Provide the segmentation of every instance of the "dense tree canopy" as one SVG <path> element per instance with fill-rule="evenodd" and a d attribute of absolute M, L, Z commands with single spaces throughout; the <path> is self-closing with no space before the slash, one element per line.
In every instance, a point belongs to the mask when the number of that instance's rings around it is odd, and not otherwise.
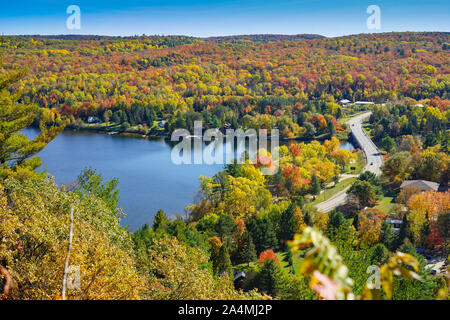
<path fill-rule="evenodd" d="M 448 117 L 440 105 L 448 103 L 448 33 L 390 33 L 332 38 L 310 37 L 273 37 L 266 41 L 255 38 L 194 39 L 185 37 L 136 37 L 132 38 L 88 37 L 51 38 L 45 37 L 0 37 L 0 49 L 4 50 L 5 70 L 15 70 L 26 62 L 31 71 L 16 87 L 21 90 L 20 100 L 26 103 L 34 101 L 42 107 L 55 108 L 77 125 L 77 118 L 86 121 L 91 116 L 121 124 L 129 124 L 132 129 L 145 132 L 154 126 L 154 120 L 167 120 L 167 129 L 191 127 L 194 119 L 202 119 L 208 127 L 237 126 L 265 128 L 275 123 L 284 137 L 312 137 L 326 132 L 331 134 L 341 129 L 336 121 L 342 114 L 342 109 L 335 102 L 345 97 L 351 101 L 366 100 L 381 103 L 406 98 L 415 101 L 427 100 L 423 102 L 431 108 L 425 112 L 431 121 L 422 124 L 420 116 L 412 119 L 401 129 L 407 131 L 417 125 L 435 129 L 443 117 Z"/>

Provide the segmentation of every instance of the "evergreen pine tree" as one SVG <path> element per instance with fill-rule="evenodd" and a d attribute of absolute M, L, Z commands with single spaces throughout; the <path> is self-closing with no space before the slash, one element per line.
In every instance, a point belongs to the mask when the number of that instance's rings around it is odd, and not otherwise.
<path fill-rule="evenodd" d="M 158 211 L 154 218 L 153 223 L 153 230 L 155 231 L 159 229 L 163 229 L 168 225 L 169 221 L 168 217 L 167 216 L 164 212 L 163 210 L 158 210 Z"/>
<path fill-rule="evenodd" d="M 397 240 L 397 247 L 398 247 L 404 243 L 405 239 L 411 239 L 411 233 L 408 220 L 406 214 L 405 214 L 403 218 L 403 222 L 402 222 Z"/>
<path fill-rule="evenodd" d="M 428 212 L 427 210 L 425 221 L 422 227 L 421 238 L 421 245 L 425 247 L 427 244 L 427 240 L 428 236 L 430 233 L 430 225 Z"/>
<path fill-rule="evenodd" d="M 7 173 L 20 167 L 26 168 L 33 170 L 42 165 L 39 157 L 30 158 L 40 151 L 62 131 L 67 122 L 62 120 L 59 115 L 48 109 L 41 109 L 35 103 L 27 104 L 20 101 L 20 94 L 11 94 L 9 90 L 11 86 L 15 83 L 23 76 L 23 71 L 10 74 L 0 74 L 0 176 L 6 175 Z M 29 139 L 20 131 L 29 127 L 39 117 L 40 134 L 32 140 Z"/>
<path fill-rule="evenodd" d="M 274 250 L 278 249 L 278 241 L 275 230 L 271 221 L 267 218 L 259 218 L 251 220 L 248 224 L 247 227 L 253 239 L 253 242 L 255 245 L 257 253 L 258 254 L 268 249 L 272 249 Z"/>
<path fill-rule="evenodd" d="M 233 231 L 236 226 L 236 223 L 233 218 L 229 215 L 221 214 L 217 223 L 216 227 L 216 231 L 221 239 L 224 241 L 231 235 Z"/>
<path fill-rule="evenodd" d="M 293 267 L 293 255 L 291 250 L 290 249 L 289 247 L 286 251 L 286 259 L 289 265 Z"/>
<path fill-rule="evenodd" d="M 387 260 L 389 256 L 389 252 L 388 249 L 382 244 L 380 243 L 376 245 L 373 251 L 372 255 L 370 259 L 370 263 L 378 265 L 380 265 L 384 264 Z"/>
<path fill-rule="evenodd" d="M 448 146 L 449 136 L 446 130 L 443 130 L 443 132 L 440 145 L 440 151 L 444 153 L 448 153 Z"/>
<path fill-rule="evenodd" d="M 308 212 L 310 211 L 306 211 L 303 218 L 306 225 L 309 226 L 313 226 L 313 221 L 310 213 Z"/>
<path fill-rule="evenodd" d="M 345 217 L 344 216 L 342 212 L 338 211 L 334 210 L 336 211 L 331 212 L 329 216 L 330 216 L 329 222 L 329 226 L 333 227 L 336 230 L 346 223 Z"/>
<path fill-rule="evenodd" d="M 321 190 L 321 188 L 319 180 L 316 174 L 317 173 L 313 173 L 311 179 L 311 186 L 312 190 L 311 191 L 314 196 L 319 195 Z"/>
<path fill-rule="evenodd" d="M 278 263 L 273 259 L 267 259 L 264 263 L 261 269 L 256 278 L 256 286 L 260 292 L 263 292 L 269 295 L 274 296 L 278 296 L 283 286 L 283 278 L 282 271 Z"/>
<path fill-rule="evenodd" d="M 217 264 L 217 275 L 221 276 L 225 274 L 226 274 L 231 278 L 229 279 L 233 279 L 232 265 L 231 262 L 230 257 L 226 243 L 225 243 L 221 246 L 217 259 L 218 259 Z"/>
<path fill-rule="evenodd" d="M 382 223 L 382 230 L 380 242 L 384 244 L 389 250 L 393 251 L 397 242 L 397 235 L 396 231 L 393 230 L 392 225 L 388 223 L 384 220 Z"/>
<path fill-rule="evenodd" d="M 296 212 L 300 210 L 295 204 L 291 204 L 282 214 L 280 220 L 280 225 L 279 238 L 284 248 L 286 242 L 293 239 L 294 235 L 300 231 L 299 227 L 303 222 L 303 217 Z"/>
<path fill-rule="evenodd" d="M 249 264 L 249 263 L 254 261 L 257 260 L 257 256 L 255 246 L 251 236 L 247 231 L 245 236 L 246 238 L 246 245 L 244 253 L 244 262 Z"/>

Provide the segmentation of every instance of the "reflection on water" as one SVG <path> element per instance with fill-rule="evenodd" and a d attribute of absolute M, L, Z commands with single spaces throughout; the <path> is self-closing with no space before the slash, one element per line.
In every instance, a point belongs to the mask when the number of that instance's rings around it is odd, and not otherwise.
<path fill-rule="evenodd" d="M 120 196 L 120 204 L 127 215 L 122 221 L 123 226 L 128 225 L 131 230 L 135 230 L 145 223 L 151 224 L 153 217 L 157 210 L 162 209 L 169 215 L 185 214 L 184 207 L 194 202 L 198 194 L 199 182 L 198 178 L 202 175 L 211 176 L 223 169 L 223 165 L 218 164 L 178 165 L 173 164 L 171 160 L 171 150 L 175 143 L 162 139 L 150 140 L 83 132 L 64 131 L 39 154 L 42 159 L 44 169 L 54 176 L 57 184 L 68 184 L 74 181 L 81 171 L 86 167 L 91 166 L 108 179 L 115 177 L 119 178 Z M 237 146 L 233 149 L 230 144 L 226 144 L 223 149 L 226 154 L 235 153 Z M 34 129 L 26 129 L 25 134 L 31 138 L 39 132 Z M 342 146 L 349 149 L 354 147 L 348 143 Z"/>

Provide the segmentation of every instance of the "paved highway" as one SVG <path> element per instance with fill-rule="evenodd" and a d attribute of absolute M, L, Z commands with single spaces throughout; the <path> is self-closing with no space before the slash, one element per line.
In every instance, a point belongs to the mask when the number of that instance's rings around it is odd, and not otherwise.
<path fill-rule="evenodd" d="M 351 118 L 347 123 L 353 135 L 355 143 L 359 145 L 361 149 L 364 153 L 366 158 L 366 165 L 363 170 L 372 172 L 379 176 L 381 175 L 381 167 L 383 163 L 383 158 L 380 153 L 380 152 L 373 142 L 367 135 L 363 129 L 362 125 L 363 121 L 370 117 L 371 112 L 368 112 Z M 327 200 L 318 204 L 316 207 L 321 212 L 328 212 L 345 203 L 347 199 L 347 195 L 346 193 L 350 186 L 345 189 L 337 193 Z"/>

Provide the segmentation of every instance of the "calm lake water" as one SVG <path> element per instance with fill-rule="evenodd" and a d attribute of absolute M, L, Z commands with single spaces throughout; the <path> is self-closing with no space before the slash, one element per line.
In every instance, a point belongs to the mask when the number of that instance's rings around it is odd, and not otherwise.
<path fill-rule="evenodd" d="M 184 207 L 197 201 L 198 196 L 199 180 L 200 175 L 211 176 L 223 169 L 223 165 L 174 165 L 171 160 L 171 145 L 163 140 L 149 140 L 85 132 L 64 131 L 39 154 L 44 165 L 39 170 L 45 170 L 54 176 L 57 184 L 69 184 L 73 182 L 83 169 L 90 166 L 95 169 L 105 178 L 110 179 L 114 177 L 119 178 L 120 196 L 120 205 L 127 216 L 120 222 L 128 228 L 134 230 L 146 223 L 151 224 L 154 215 L 159 209 L 163 209 L 170 217 L 178 214 L 185 215 Z M 30 137 L 39 133 L 36 129 L 26 129 L 25 134 Z M 342 148 L 354 149 L 350 143 L 342 144 Z M 225 145 L 225 152 L 232 152 L 230 145 Z"/>

